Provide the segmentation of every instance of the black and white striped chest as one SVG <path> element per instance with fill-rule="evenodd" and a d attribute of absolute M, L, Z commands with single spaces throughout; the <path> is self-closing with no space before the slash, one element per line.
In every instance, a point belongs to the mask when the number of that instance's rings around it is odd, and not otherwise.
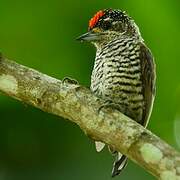
<path fill-rule="evenodd" d="M 97 51 L 94 67 L 91 79 L 91 88 L 94 92 L 99 91 L 99 93 L 103 93 L 100 91 L 107 91 L 114 88 L 117 89 L 124 91 L 123 90 L 133 89 L 135 91 L 140 91 L 141 81 L 141 63 L 139 58 L 139 54 L 140 48 L 136 42 L 135 43 L 133 39 L 128 39 L 124 40 L 117 40 L 110 43 L 104 47 L 100 50 Z"/>

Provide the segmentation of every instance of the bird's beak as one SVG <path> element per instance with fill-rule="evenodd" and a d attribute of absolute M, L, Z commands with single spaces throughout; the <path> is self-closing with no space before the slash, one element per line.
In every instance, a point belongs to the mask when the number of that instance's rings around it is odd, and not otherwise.
<path fill-rule="evenodd" d="M 76 40 L 84 42 L 85 40 L 87 42 L 96 41 L 100 39 L 100 33 L 92 32 L 94 31 L 90 31 L 82 35 L 77 38 L 76 39 Z"/>

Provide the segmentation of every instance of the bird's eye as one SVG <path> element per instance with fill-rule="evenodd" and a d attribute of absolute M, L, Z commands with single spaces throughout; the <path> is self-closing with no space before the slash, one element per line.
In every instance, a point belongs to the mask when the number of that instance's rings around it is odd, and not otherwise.
<path fill-rule="evenodd" d="M 112 25 L 110 21 L 104 21 L 102 25 L 104 27 L 101 27 L 105 30 L 106 30 L 110 29 Z"/>

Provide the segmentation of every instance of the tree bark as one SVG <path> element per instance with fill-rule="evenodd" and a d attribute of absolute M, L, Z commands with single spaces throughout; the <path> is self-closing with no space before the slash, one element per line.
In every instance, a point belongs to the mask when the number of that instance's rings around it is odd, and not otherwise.
<path fill-rule="evenodd" d="M 73 81 L 68 80 L 62 81 L 53 78 L 27 67 L 21 65 L 0 56 L 0 92 L 31 105 L 44 111 L 50 113 L 63 117 L 75 123 L 91 138 L 97 141 L 101 141 L 111 146 L 120 152 L 126 155 L 130 159 L 144 168 L 157 178 L 163 180 L 180 180 L 180 153 L 178 152 L 169 145 L 148 130 L 120 112 L 114 109 L 103 107 L 104 101 L 93 95 L 89 89 L 77 84 Z"/>

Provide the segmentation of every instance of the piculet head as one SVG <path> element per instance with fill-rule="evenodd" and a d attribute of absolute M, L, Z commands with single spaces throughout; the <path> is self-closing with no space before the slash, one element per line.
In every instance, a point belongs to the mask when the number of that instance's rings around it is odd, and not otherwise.
<path fill-rule="evenodd" d="M 101 10 L 96 13 L 93 18 L 90 19 L 89 23 L 88 32 L 84 34 L 77 38 L 77 40 L 91 42 L 97 46 L 103 44 L 105 44 L 110 41 L 114 39 L 123 35 L 140 37 L 139 29 L 131 17 L 128 16 L 124 11 L 118 10 L 108 9 L 104 9 L 106 10 Z"/>

